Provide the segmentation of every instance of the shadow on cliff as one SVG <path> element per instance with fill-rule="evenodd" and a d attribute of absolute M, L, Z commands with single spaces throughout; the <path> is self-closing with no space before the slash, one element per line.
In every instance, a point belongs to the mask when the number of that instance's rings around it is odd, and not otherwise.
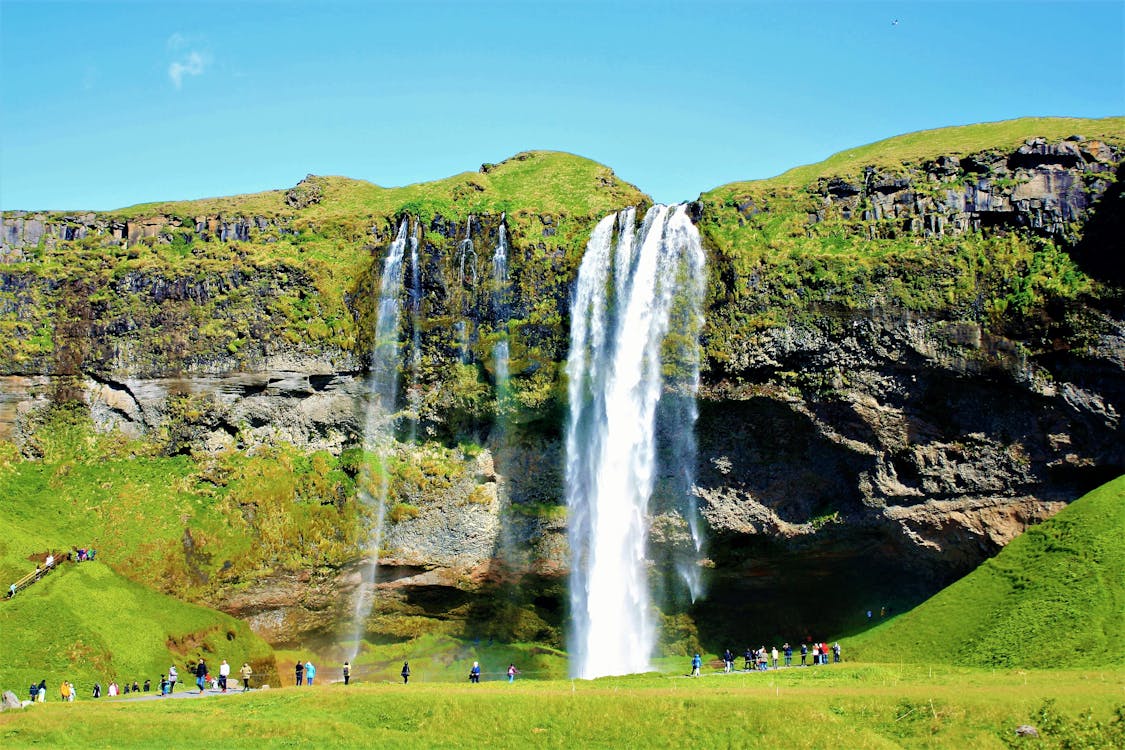
<path fill-rule="evenodd" d="M 1071 256 L 1086 273 L 1100 281 L 1120 287 L 1125 286 L 1125 254 L 1122 250 L 1122 239 L 1125 233 L 1125 162 L 1117 168 L 1115 182 L 1108 188 L 1087 222 L 1081 239 L 1070 251 Z"/>

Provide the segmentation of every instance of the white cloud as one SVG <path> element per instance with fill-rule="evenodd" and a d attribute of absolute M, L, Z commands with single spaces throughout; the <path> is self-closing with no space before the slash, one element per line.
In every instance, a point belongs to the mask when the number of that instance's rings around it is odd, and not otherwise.
<path fill-rule="evenodd" d="M 189 41 L 187 36 L 179 32 L 176 32 L 170 35 L 166 43 L 167 49 L 174 51 L 179 50 L 188 45 Z"/>
<path fill-rule="evenodd" d="M 197 76 L 202 74 L 210 62 L 209 57 L 202 53 L 192 50 L 179 59 L 174 61 L 169 65 L 168 74 L 173 84 L 177 89 L 181 88 L 183 76 Z"/>

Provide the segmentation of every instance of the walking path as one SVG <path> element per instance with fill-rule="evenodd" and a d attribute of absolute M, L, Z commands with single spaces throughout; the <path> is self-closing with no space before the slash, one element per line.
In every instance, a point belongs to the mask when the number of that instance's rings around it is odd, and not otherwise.
<path fill-rule="evenodd" d="M 172 699 L 198 698 L 213 696 L 226 696 L 242 694 L 243 690 L 240 685 L 237 689 L 229 689 L 225 694 L 220 690 L 207 689 L 201 694 L 198 689 L 183 690 L 163 696 L 158 692 L 143 693 L 139 697 L 131 693 L 127 696 L 118 696 L 113 702 L 131 702 Z M 247 692 L 255 692 L 254 688 Z"/>

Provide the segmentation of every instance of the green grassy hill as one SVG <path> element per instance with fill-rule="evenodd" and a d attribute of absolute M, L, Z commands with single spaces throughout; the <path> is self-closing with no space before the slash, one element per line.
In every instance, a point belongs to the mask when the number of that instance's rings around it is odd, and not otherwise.
<path fill-rule="evenodd" d="M 1061 117 L 1019 118 L 1019 119 L 931 129 L 900 135 L 833 154 L 822 162 L 796 167 L 774 177 L 761 180 L 737 182 L 721 186 L 705 193 L 705 197 L 738 192 L 754 187 L 804 186 L 822 177 L 844 177 L 859 173 L 867 166 L 883 169 L 899 167 L 905 164 L 918 164 L 941 155 L 961 156 L 989 151 L 1015 149 L 1031 136 L 1058 140 L 1077 134 L 1092 139 L 1120 142 L 1125 138 L 1125 116 L 1096 119 Z"/>
<path fill-rule="evenodd" d="M 208 214 L 273 216 L 299 213 L 302 218 L 320 220 L 342 217 L 383 216 L 406 212 L 424 215 L 464 216 L 468 213 L 495 213 L 525 210 L 583 216 L 597 215 L 646 201 L 646 197 L 635 187 L 618 179 L 610 168 L 579 156 L 553 151 L 527 151 L 495 164 L 484 165 L 479 172 L 468 172 L 442 179 L 399 187 L 382 187 L 365 181 L 335 176 L 311 178 L 322 191 L 322 200 L 299 210 L 286 204 L 286 190 L 276 190 L 253 194 L 188 201 L 145 203 L 109 213 L 126 217 L 166 214 L 190 216 Z"/>
<path fill-rule="evenodd" d="M 0 687 L 13 690 L 23 698 L 30 683 L 46 680 L 54 700 L 61 680 L 70 680 L 86 698 L 95 682 L 101 683 L 151 680 L 155 686 L 173 662 L 188 683 L 186 664 L 204 655 L 217 671 L 220 658 L 237 667 L 249 661 L 260 676 L 270 676 L 275 668 L 271 647 L 252 633 L 247 625 L 236 618 L 162 594 L 129 580 L 101 561 L 76 564 L 62 564 L 57 570 L 11 599 L 0 602 L 0 630 L 4 635 Z"/>
<path fill-rule="evenodd" d="M 1125 542 L 1125 477 L 1121 477 L 1077 500 L 1053 518 L 1026 531 L 978 569 L 918 607 L 859 636 L 849 643 L 849 657 L 865 661 L 953 663 L 988 666 L 1048 668 L 1082 666 L 1121 666 L 1125 660 Z"/>

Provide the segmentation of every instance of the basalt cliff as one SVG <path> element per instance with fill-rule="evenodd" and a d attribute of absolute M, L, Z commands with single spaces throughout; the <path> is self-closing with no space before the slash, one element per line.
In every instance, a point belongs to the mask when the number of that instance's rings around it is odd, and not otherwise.
<path fill-rule="evenodd" d="M 602 215 L 651 200 L 600 165 L 559 153 L 531 152 L 441 182 L 389 189 L 342 178 L 309 176 L 291 190 L 207 201 L 149 204 L 111 212 L 5 212 L 0 231 L 0 430 L 9 466 L 44 460 L 56 447 L 60 412 L 95 436 L 116 435 L 129 462 L 167 461 L 195 505 L 158 526 L 161 561 L 131 576 L 242 617 L 274 644 L 332 640 L 351 613 L 349 595 L 359 581 L 363 437 L 382 258 L 403 223 L 417 244 L 416 285 L 404 285 L 398 440 L 384 471 L 391 486 L 380 559 L 380 600 L 365 626 L 370 637 L 392 639 L 432 632 L 561 643 L 567 557 L 562 438 L 570 297 L 589 232 Z M 694 493 L 708 530 L 704 566 L 708 595 L 696 603 L 666 600 L 665 645 L 738 633 L 846 628 L 869 609 L 908 606 L 968 572 L 1022 531 L 1125 469 L 1125 279 L 1122 252 L 1124 120 L 1027 120 L 914 134 L 838 155 L 773 179 L 718 187 L 688 205 L 708 258 Z M 683 519 L 662 513 L 659 480 L 651 520 L 653 550 L 685 544 Z M 501 311 L 491 263 L 502 232 L 510 245 L 507 296 Z M 510 340 L 510 383 L 498 399 L 493 347 L 501 335 Z M 109 514 L 122 495 L 116 485 L 89 512 Z M 243 556 L 231 556 L 229 534 L 252 543 Z M 127 548 L 135 559 L 156 553 L 138 543 Z"/>

